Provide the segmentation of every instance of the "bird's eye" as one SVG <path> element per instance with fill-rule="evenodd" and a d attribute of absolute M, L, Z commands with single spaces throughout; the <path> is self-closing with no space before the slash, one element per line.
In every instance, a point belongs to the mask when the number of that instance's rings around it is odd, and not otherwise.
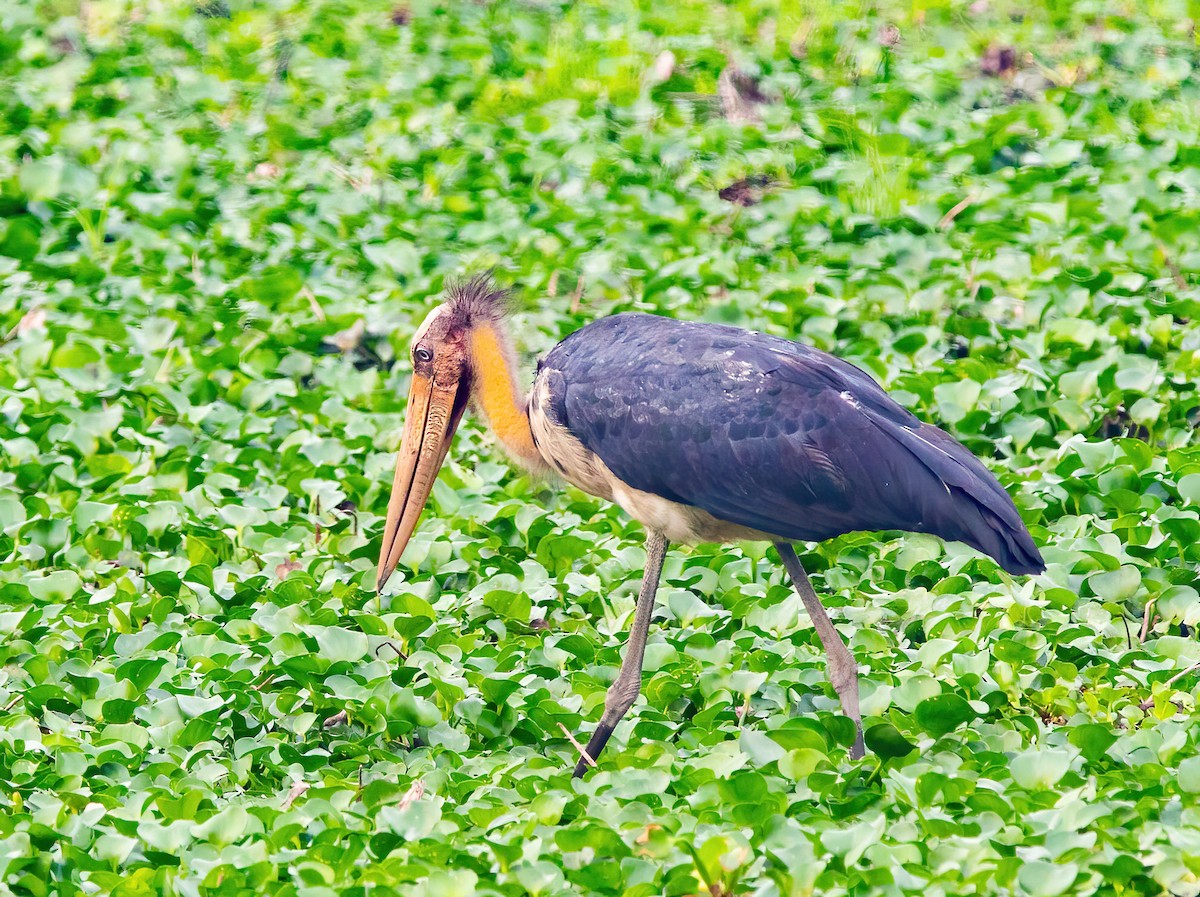
<path fill-rule="evenodd" d="M 433 354 L 428 348 L 421 347 L 414 350 L 414 357 L 418 362 L 425 363 L 430 363 L 433 359 Z"/>

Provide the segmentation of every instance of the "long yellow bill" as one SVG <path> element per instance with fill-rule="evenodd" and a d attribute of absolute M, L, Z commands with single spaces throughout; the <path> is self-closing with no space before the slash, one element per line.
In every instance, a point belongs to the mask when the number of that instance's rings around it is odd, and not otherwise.
<path fill-rule="evenodd" d="M 396 567 L 414 531 L 450 445 L 451 439 L 461 419 L 465 406 L 460 381 L 444 386 L 425 376 L 414 374 L 407 407 L 406 421 L 389 504 L 378 570 L 377 588 L 381 590 Z"/>

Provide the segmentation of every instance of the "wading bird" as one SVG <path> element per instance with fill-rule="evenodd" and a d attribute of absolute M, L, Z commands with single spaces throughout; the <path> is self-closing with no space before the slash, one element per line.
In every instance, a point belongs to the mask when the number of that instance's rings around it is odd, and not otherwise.
<path fill-rule="evenodd" d="M 527 399 L 518 392 L 514 355 L 505 325 L 508 295 L 482 276 L 448 289 L 446 300 L 429 314 L 412 341 L 413 376 L 378 570 L 381 590 L 412 535 L 455 431 L 469 402 L 483 415 L 510 456 L 535 472 L 554 472 L 590 494 L 615 502 L 647 528 L 645 570 L 623 663 L 606 697 L 603 715 L 574 773 L 581 776 L 640 693 L 643 656 L 665 552 L 669 544 L 765 540 L 773 542 L 825 648 L 829 679 L 858 732 L 850 755 L 859 759 L 864 751 L 856 663 L 823 609 L 791 543 L 823 540 L 852 531 L 903 530 L 935 534 L 982 550 L 1013 574 L 1038 573 L 1045 566 L 1010 497 L 983 464 L 952 437 L 901 408 L 870 376 L 842 359 L 788 340 L 724 325 L 682 322 L 648 314 L 624 313 L 594 321 L 563 340 L 541 360 Z"/>

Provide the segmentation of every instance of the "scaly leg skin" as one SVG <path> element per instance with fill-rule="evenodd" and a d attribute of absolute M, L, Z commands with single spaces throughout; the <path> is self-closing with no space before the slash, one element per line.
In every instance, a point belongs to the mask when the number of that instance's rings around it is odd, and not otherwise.
<path fill-rule="evenodd" d="M 865 752 L 861 714 L 859 705 L 858 672 L 853 656 L 831 622 L 791 544 L 780 542 L 776 546 L 785 567 L 814 624 L 827 656 L 827 672 L 832 685 L 839 697 L 845 714 L 853 720 L 856 728 L 856 736 L 850 754 L 852 760 L 862 759 Z"/>
<path fill-rule="evenodd" d="M 606 745 L 615 728 L 636 700 L 641 688 L 643 658 L 657 590 L 668 542 L 663 534 L 651 530 L 647 535 L 646 548 L 647 555 L 642 585 L 638 596 L 635 614 L 624 658 L 617 678 L 607 692 L 603 716 L 575 769 L 574 776 L 581 777 L 589 766 L 588 758 L 595 761 Z"/>

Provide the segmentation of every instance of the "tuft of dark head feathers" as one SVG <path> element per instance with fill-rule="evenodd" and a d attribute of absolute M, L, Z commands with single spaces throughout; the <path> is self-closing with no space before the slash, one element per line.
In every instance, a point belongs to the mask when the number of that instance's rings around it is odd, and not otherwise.
<path fill-rule="evenodd" d="M 513 298 L 510 290 L 498 287 L 493 280 L 490 272 L 484 272 L 464 281 L 455 281 L 447 284 L 446 301 L 454 326 L 470 327 L 485 323 L 497 324 L 513 310 Z"/>

